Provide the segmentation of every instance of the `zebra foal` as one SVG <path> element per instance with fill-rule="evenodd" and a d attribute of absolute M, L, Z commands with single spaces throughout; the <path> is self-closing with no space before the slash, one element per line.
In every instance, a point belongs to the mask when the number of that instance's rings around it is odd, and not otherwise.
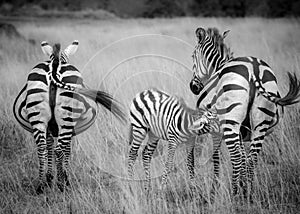
<path fill-rule="evenodd" d="M 128 173 L 131 178 L 133 177 L 133 166 L 138 154 L 138 150 L 146 136 L 148 134 L 149 139 L 142 153 L 143 165 L 146 177 L 146 189 L 148 189 L 150 185 L 150 164 L 152 156 L 157 146 L 159 139 L 168 140 L 168 154 L 164 173 L 162 177 L 162 185 L 165 186 L 167 182 L 167 176 L 173 165 L 175 150 L 179 144 L 184 143 L 187 145 L 187 165 L 190 177 L 192 180 L 194 177 L 194 149 L 195 137 L 210 132 L 215 132 L 219 129 L 217 117 L 213 112 L 200 109 L 194 110 L 188 107 L 183 100 L 163 92 L 156 89 L 149 89 L 137 94 L 133 100 L 130 109 L 130 133 L 129 137 L 130 149 L 128 157 Z"/>
<path fill-rule="evenodd" d="M 39 184 L 37 188 L 37 193 L 42 193 L 46 185 L 52 186 L 53 174 L 53 158 L 54 152 L 56 157 L 57 177 L 59 190 L 63 191 L 65 185 L 69 185 L 67 173 L 69 166 L 69 160 L 71 149 L 71 143 L 73 136 L 81 133 L 86 130 L 95 122 L 98 104 L 103 106 L 121 120 L 125 120 L 125 116 L 117 101 L 112 98 L 112 96 L 105 92 L 89 89 L 85 87 L 82 77 L 78 69 L 68 62 L 70 56 L 76 52 L 78 45 L 78 41 L 75 41 L 61 52 L 60 48 L 60 44 L 56 44 L 52 47 L 46 42 L 41 43 L 42 50 L 50 59 L 35 66 L 28 75 L 27 82 L 17 96 L 13 106 L 13 112 L 16 119 L 24 129 L 32 133 L 37 147 L 39 163 Z M 58 137 L 56 147 L 54 144 L 54 137 Z"/>

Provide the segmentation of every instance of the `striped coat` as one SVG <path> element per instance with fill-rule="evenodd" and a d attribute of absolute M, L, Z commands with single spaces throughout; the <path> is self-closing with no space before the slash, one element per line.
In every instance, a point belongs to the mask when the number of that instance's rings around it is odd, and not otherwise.
<path fill-rule="evenodd" d="M 195 137 L 210 132 L 215 132 L 219 129 L 217 117 L 214 113 L 202 109 L 194 110 L 185 105 L 183 100 L 163 92 L 156 89 L 149 89 L 137 94 L 133 100 L 130 109 L 130 149 L 128 159 L 128 171 L 131 178 L 133 175 L 133 165 L 137 157 L 137 153 L 140 146 L 147 135 L 149 136 L 148 142 L 143 151 L 143 165 L 145 170 L 147 183 L 146 190 L 150 184 L 150 161 L 160 139 L 167 140 L 168 142 L 168 153 L 165 171 L 162 178 L 163 185 L 165 185 L 167 176 L 173 164 L 173 162 L 175 151 L 178 145 L 184 143 L 187 145 L 187 165 L 190 174 L 190 178 L 194 178 L 194 149 Z"/>
<path fill-rule="evenodd" d="M 53 156 L 55 151 L 56 161 L 58 186 L 62 191 L 65 185 L 69 185 L 67 173 L 69 166 L 69 161 L 72 137 L 81 133 L 89 128 L 95 121 L 98 109 L 96 105 L 100 104 L 113 113 L 118 119 L 125 120 L 124 114 L 117 101 L 112 98 L 108 93 L 102 91 L 92 90 L 85 87 L 81 74 L 76 67 L 68 63 L 70 55 L 75 54 L 79 41 L 75 41 L 60 53 L 60 44 L 56 44 L 52 47 L 46 42 L 42 42 L 42 49 L 44 53 L 50 57 L 50 60 L 40 63 L 33 68 L 28 75 L 26 84 L 16 98 L 13 107 L 14 116 L 23 128 L 32 133 L 38 148 L 39 168 L 39 179 L 40 183 L 37 189 L 37 193 L 42 193 L 46 185 L 51 186 L 53 177 Z M 57 137 L 57 143 L 54 149 L 54 137 Z"/>
<path fill-rule="evenodd" d="M 212 192 L 212 200 L 214 197 L 214 192 L 219 174 L 219 151 L 221 140 L 224 140 L 229 151 L 231 162 L 233 169 L 232 182 L 233 194 L 237 194 L 239 181 L 244 189 L 246 189 L 248 180 L 252 190 L 252 185 L 255 165 L 257 164 L 257 157 L 260 151 L 267 132 L 278 123 L 280 106 L 290 105 L 299 102 L 300 88 L 300 83 L 296 76 L 288 73 L 289 81 L 289 90 L 286 96 L 281 98 L 279 92 L 276 78 L 271 68 L 263 60 L 253 57 L 243 57 L 233 58 L 233 54 L 223 41 L 228 33 L 228 30 L 221 36 L 216 28 L 212 28 L 207 29 L 199 28 L 195 31 L 198 42 L 193 53 L 194 67 L 193 78 L 190 83 L 190 87 L 193 93 L 199 95 L 197 106 L 200 108 L 216 108 L 221 126 L 221 139 L 214 139 L 214 151 L 213 155 L 215 180 Z M 249 155 L 245 153 L 244 145 L 240 139 L 251 140 L 250 150 Z"/>

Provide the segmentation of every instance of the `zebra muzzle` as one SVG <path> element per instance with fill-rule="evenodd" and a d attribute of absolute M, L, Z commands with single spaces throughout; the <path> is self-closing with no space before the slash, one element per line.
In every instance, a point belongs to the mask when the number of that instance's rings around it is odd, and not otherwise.
<path fill-rule="evenodd" d="M 206 117 L 202 117 L 194 121 L 192 125 L 189 128 L 189 129 L 194 131 L 198 131 L 204 128 L 205 126 L 209 125 L 209 122 L 207 118 Z"/>

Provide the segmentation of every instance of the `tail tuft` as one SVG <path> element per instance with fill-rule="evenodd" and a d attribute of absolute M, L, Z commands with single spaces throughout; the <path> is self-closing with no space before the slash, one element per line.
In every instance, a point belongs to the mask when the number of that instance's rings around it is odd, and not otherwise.
<path fill-rule="evenodd" d="M 299 102 L 300 92 L 300 82 L 297 78 L 296 73 L 292 74 L 289 72 L 288 71 L 289 83 L 289 90 L 286 96 L 285 97 L 276 99 L 275 102 L 277 104 L 283 106 L 291 105 Z"/>

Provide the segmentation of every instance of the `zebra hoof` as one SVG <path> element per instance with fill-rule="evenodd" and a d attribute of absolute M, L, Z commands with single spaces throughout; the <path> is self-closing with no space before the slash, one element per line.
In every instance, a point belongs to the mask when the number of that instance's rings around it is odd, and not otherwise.
<path fill-rule="evenodd" d="M 66 191 L 65 190 L 66 184 L 63 182 L 58 182 L 57 185 L 58 189 L 62 192 Z"/>
<path fill-rule="evenodd" d="M 68 178 L 67 173 L 65 170 L 60 178 L 58 175 L 58 181 L 57 185 L 60 191 L 62 192 L 66 189 L 65 188 L 70 186 L 70 183 Z"/>
<path fill-rule="evenodd" d="M 52 187 L 52 181 L 54 177 L 52 174 L 46 174 L 46 178 L 47 184 L 51 189 Z"/>
<path fill-rule="evenodd" d="M 70 183 L 67 179 L 62 182 L 58 182 L 57 184 L 58 188 L 61 192 L 63 192 L 67 189 L 68 189 L 69 186 L 70 188 Z"/>
<path fill-rule="evenodd" d="M 64 183 L 66 187 L 70 187 L 70 183 L 68 178 L 69 177 L 65 176 L 65 180 Z"/>
<path fill-rule="evenodd" d="M 43 183 L 39 184 L 37 188 L 36 189 L 36 194 L 38 194 L 39 195 L 44 193 L 45 189 L 45 184 L 41 184 Z"/>
<path fill-rule="evenodd" d="M 65 192 L 63 191 L 68 190 L 68 188 L 70 185 L 70 183 L 68 182 L 58 182 L 57 185 L 58 189 L 62 192 Z"/>
<path fill-rule="evenodd" d="M 70 186 L 70 184 L 67 173 L 68 172 L 64 171 L 64 180 L 65 186 Z"/>
<path fill-rule="evenodd" d="M 244 201 L 248 204 L 253 204 L 254 202 L 254 198 L 253 200 L 254 195 L 253 192 L 246 192 L 248 193 L 243 195 L 244 197 Z"/>
<path fill-rule="evenodd" d="M 253 195 L 251 194 L 249 194 L 249 202 L 250 204 L 254 204 L 254 202 Z"/>
<path fill-rule="evenodd" d="M 233 188 L 232 193 L 232 195 L 233 197 L 238 196 L 238 188 Z"/>

